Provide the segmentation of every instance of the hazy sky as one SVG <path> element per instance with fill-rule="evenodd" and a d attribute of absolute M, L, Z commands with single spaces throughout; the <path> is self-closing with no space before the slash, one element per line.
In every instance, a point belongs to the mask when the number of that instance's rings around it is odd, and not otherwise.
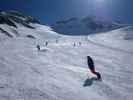
<path fill-rule="evenodd" d="M 16 10 L 24 12 L 25 14 L 33 16 L 40 20 L 41 22 L 45 24 L 49 24 L 53 23 L 58 20 L 61 19 L 72 17 L 83 17 L 89 15 L 94 15 L 99 17 L 103 17 L 107 19 L 120 21 L 123 23 L 128 23 L 133 24 L 133 0 L 0 0 L 0 9 L 3 10 Z"/>

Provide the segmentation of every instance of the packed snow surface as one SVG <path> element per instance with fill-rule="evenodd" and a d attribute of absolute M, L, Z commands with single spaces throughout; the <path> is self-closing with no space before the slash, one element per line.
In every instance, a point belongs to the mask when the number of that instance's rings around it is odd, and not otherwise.
<path fill-rule="evenodd" d="M 0 42 L 0 100 L 133 100 L 133 76 L 132 78 L 133 72 L 133 43 L 132 39 L 124 39 L 126 34 L 132 34 L 130 33 L 126 33 L 127 29 L 121 29 L 109 32 L 87 36 L 67 36 L 59 35 L 51 30 L 51 29 L 45 26 L 36 25 L 35 27 L 39 27 L 35 30 L 25 28 L 25 30 L 21 31 L 22 27 L 19 29 L 19 33 L 23 32 L 23 33 L 35 35 L 36 39 L 32 39 L 24 37 L 8 38 L 10 39 L 2 40 Z M 88 54 L 95 60 L 96 70 L 100 72 L 102 76 L 102 81 L 96 81 L 95 76 L 90 73 L 87 66 L 86 57 Z M 41 45 L 41 51 L 37 51 L 36 47 L 37 43 Z M 46 48 L 44 44 L 48 40 L 48 45 Z M 130 29 L 131 27 L 126 28 Z"/>

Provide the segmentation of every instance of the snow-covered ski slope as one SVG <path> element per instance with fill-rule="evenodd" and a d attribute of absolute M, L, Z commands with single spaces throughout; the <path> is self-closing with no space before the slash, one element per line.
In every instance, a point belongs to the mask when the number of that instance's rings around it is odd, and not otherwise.
<path fill-rule="evenodd" d="M 125 34 L 132 36 L 130 32 L 128 33 L 126 29 L 130 30 L 132 33 L 132 27 L 129 27 L 105 33 L 91 35 L 87 37 L 83 36 L 63 36 L 53 32 L 47 27 L 38 25 L 38 29 L 35 30 L 24 28 L 23 31 L 17 29 L 21 32 L 37 36 L 36 39 L 32 39 L 24 37 L 19 37 L 11 38 L 4 40 L 0 40 L 0 100 L 133 100 L 133 76 L 132 78 L 133 72 L 133 52 L 132 54 L 133 46 L 133 42 L 131 38 L 125 40 Z M 95 62 L 97 71 L 101 72 L 103 81 L 101 82 L 95 80 L 95 76 L 90 73 L 87 68 L 86 56 L 89 55 L 93 57 Z M 41 48 L 42 50 L 38 52 L 36 48 L 36 44 L 41 44 Z M 48 40 L 48 46 L 46 47 L 44 46 L 44 42 Z M 46 33 L 50 31 L 50 36 Z M 55 38 L 59 40 L 56 42 Z M 74 42 L 76 45 L 74 48 Z M 81 42 L 81 45 L 78 43 Z"/>
<path fill-rule="evenodd" d="M 38 24 L 30 24 L 34 27 L 36 28 L 34 29 L 27 28 L 24 26 L 16 23 L 17 27 L 17 28 L 4 24 L 0 24 L 0 29 L 3 29 L 4 31 L 7 30 L 5 31 L 13 37 L 13 38 L 22 37 L 26 37 L 31 36 L 35 39 L 42 40 L 44 40 L 45 37 L 45 40 L 50 40 L 48 39 L 52 40 L 50 39 L 56 39 L 60 37 L 60 35 L 53 31 L 52 32 L 52 28 L 50 28 L 50 27 Z M 8 38 L 10 37 L 8 36 L 7 36 L 5 32 L 1 32 L 1 30 L 0 31 L 0 41 L 4 40 Z"/>

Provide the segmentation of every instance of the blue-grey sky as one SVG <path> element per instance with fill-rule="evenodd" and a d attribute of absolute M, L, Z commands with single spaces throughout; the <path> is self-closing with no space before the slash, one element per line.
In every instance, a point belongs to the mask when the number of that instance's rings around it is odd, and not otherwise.
<path fill-rule="evenodd" d="M 89 15 L 101 17 L 103 17 L 107 19 L 119 21 L 122 23 L 131 24 L 133 24 L 133 0 L 0 0 L 0 9 L 3 10 L 16 10 L 21 11 L 24 13 L 35 17 L 41 21 L 41 23 L 47 24 L 51 24 L 58 20 L 62 19 L 66 19 L 72 17 L 83 17 Z"/>

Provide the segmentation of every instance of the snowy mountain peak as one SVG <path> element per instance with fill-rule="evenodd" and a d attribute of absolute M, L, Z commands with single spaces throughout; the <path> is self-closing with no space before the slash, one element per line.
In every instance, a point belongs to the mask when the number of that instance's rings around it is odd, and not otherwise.
<path fill-rule="evenodd" d="M 7 12 L 3 11 L 0 11 L 0 24 L 6 24 L 10 26 L 16 27 L 18 26 L 14 23 L 18 23 L 26 27 L 31 28 L 35 28 L 28 24 L 33 23 L 38 23 L 40 22 L 36 19 L 30 16 L 26 16 L 23 14 L 17 11 L 5 11 Z"/>
<path fill-rule="evenodd" d="M 98 17 L 92 16 L 94 17 L 90 16 L 85 17 L 80 19 L 75 17 L 69 18 L 71 19 L 58 21 L 57 20 L 56 24 L 53 25 L 53 28 L 56 32 L 69 35 L 86 35 L 94 33 L 103 32 L 115 29 L 122 27 L 116 23 L 106 20 L 97 18 Z"/>
<path fill-rule="evenodd" d="M 67 20 L 61 20 L 56 22 L 56 24 L 60 25 L 61 24 L 66 24 L 70 22 L 73 22 L 78 20 L 78 18 L 74 17 L 71 18 Z"/>
<path fill-rule="evenodd" d="M 51 30 L 53 29 L 48 26 L 42 25 L 41 25 L 39 21 L 33 17 L 24 15 L 23 13 L 16 11 L 0 11 L 0 41 L 3 40 L 8 39 L 6 38 L 21 37 L 26 37 L 34 39 L 39 39 L 41 38 L 46 39 L 58 37 L 58 34 L 55 32 Z"/>

